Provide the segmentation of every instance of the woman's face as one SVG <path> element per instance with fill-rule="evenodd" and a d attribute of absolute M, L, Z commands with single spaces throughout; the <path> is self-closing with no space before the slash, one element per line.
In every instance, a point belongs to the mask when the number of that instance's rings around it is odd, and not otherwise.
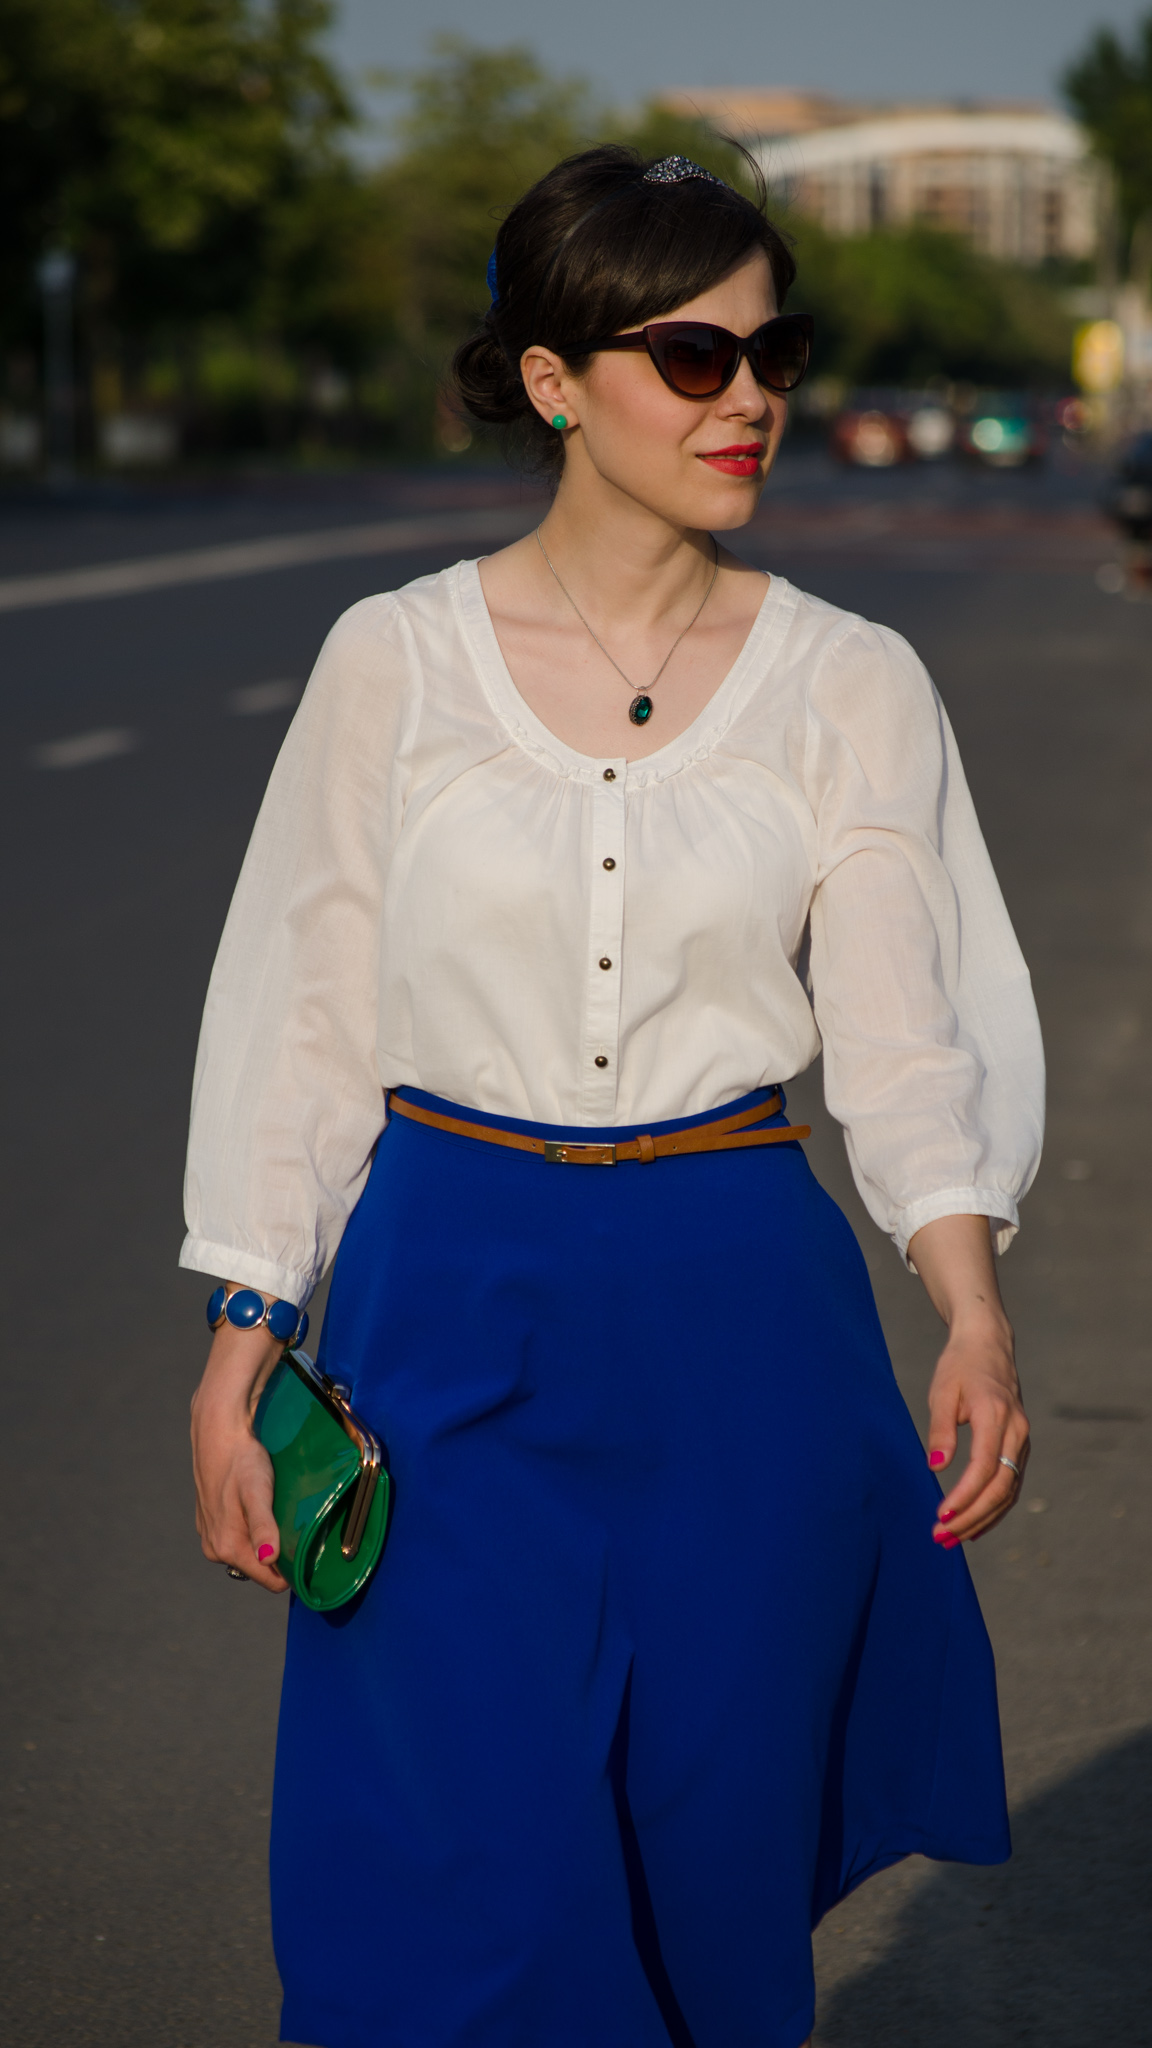
<path fill-rule="evenodd" d="M 575 378 L 550 350 L 528 350 L 522 365 L 530 397 L 548 421 L 558 412 L 566 414 L 564 491 L 579 487 L 590 471 L 674 526 L 716 530 L 737 529 L 752 516 L 777 450 L 787 417 L 787 399 L 759 386 L 744 358 L 732 383 L 714 399 L 688 400 L 667 387 L 646 351 L 596 354 L 584 375 Z M 661 318 L 707 321 L 745 337 L 778 312 L 767 255 L 758 249 L 711 289 Z"/>

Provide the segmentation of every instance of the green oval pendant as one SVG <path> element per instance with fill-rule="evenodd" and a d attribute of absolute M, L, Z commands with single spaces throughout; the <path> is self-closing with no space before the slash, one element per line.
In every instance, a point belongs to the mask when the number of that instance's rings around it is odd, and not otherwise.
<path fill-rule="evenodd" d="M 629 717 L 631 722 L 641 727 L 650 719 L 653 709 L 651 697 L 644 693 L 636 695 L 629 708 Z"/>

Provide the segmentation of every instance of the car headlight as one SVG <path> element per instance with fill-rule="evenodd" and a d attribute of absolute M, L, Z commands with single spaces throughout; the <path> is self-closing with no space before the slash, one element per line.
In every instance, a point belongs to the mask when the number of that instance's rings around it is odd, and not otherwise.
<path fill-rule="evenodd" d="M 984 453 L 998 452 L 1004 444 L 1005 438 L 1004 423 L 993 417 L 985 417 L 974 422 L 971 431 L 971 439 L 974 446 Z"/>

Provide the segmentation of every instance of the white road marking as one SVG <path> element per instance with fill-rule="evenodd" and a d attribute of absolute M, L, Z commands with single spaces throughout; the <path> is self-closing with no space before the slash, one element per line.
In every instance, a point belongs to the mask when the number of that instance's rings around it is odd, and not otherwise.
<path fill-rule="evenodd" d="M 539 506 L 520 505 L 420 516 L 303 533 L 268 536 L 260 539 L 0 580 L 0 612 L 105 598 L 249 575 L 325 561 L 381 554 L 453 542 L 508 540 L 529 531 L 541 515 Z"/>
<path fill-rule="evenodd" d="M 35 766 L 49 770 L 65 770 L 88 766 L 135 751 L 141 744 L 140 733 L 128 728 L 104 728 L 41 744 L 30 750 L 30 758 Z"/>
<path fill-rule="evenodd" d="M 285 680 L 273 680 L 240 687 L 230 693 L 226 700 L 226 707 L 233 715 L 246 716 L 260 715 L 296 706 L 303 691 L 300 682 Z"/>

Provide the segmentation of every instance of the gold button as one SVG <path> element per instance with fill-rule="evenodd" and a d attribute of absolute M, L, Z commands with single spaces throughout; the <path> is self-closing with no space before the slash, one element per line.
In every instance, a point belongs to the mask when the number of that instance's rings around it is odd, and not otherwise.
<path fill-rule="evenodd" d="M 603 773 L 603 779 L 607 782 L 613 782 L 616 778 L 616 774 L 615 770 L 611 768 L 607 768 Z"/>
<path fill-rule="evenodd" d="M 611 959 L 605 956 L 599 960 L 599 965 L 602 970 L 609 970 L 612 965 Z"/>
<path fill-rule="evenodd" d="M 604 869 L 610 871 L 614 870 L 616 866 L 616 862 L 613 858 L 609 857 L 604 859 L 602 864 Z"/>
<path fill-rule="evenodd" d="M 608 1064 L 607 1056 L 600 1054 L 595 1057 L 594 1064 L 601 1069 L 606 1068 Z"/>

